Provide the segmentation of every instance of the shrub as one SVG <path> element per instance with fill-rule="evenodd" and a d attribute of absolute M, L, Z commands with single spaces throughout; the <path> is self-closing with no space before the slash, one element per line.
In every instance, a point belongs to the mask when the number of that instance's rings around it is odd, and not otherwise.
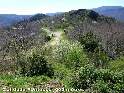
<path fill-rule="evenodd" d="M 79 88 L 80 89 L 86 89 L 92 86 L 90 85 L 93 83 L 92 78 L 93 73 L 94 75 L 93 71 L 94 73 L 94 67 L 89 65 L 88 65 L 84 67 L 82 67 L 75 73 L 74 74 L 72 81 L 72 86 L 77 89 Z"/>
<path fill-rule="evenodd" d="M 95 67 L 102 68 L 106 68 L 108 64 L 110 59 L 107 54 L 103 51 L 97 48 L 94 53 L 88 53 L 88 57 L 90 58 L 90 62 L 93 64 L 94 64 Z"/>
<path fill-rule="evenodd" d="M 52 79 L 46 76 L 40 76 L 26 77 L 21 77 L 17 75 L 18 76 L 14 75 L 2 74 L 0 76 L 0 81 L 2 81 L 0 84 L 1 87 L 0 89 L 3 89 L 1 88 L 7 86 L 6 87 L 8 86 L 9 89 L 9 87 L 14 88 L 28 88 L 32 86 L 33 86 L 37 87 L 35 86 L 40 85 L 44 83 L 45 82 L 47 82 L 51 80 Z M 2 92 L 4 91 L 0 92 L 0 93 L 4 93 Z"/>
<path fill-rule="evenodd" d="M 117 71 L 115 70 L 120 71 L 124 70 L 124 57 L 120 57 L 118 58 L 117 59 L 110 62 L 109 64 L 109 68 L 112 70 Z"/>
<path fill-rule="evenodd" d="M 69 75 L 71 71 L 69 70 L 71 69 L 66 68 L 66 66 L 60 63 L 55 63 L 54 66 L 54 77 L 56 78 L 63 79 Z"/>
<path fill-rule="evenodd" d="M 78 69 L 77 68 L 82 66 L 88 62 L 88 58 L 87 57 L 83 51 L 83 49 L 79 42 L 71 42 L 70 40 L 70 42 L 66 40 L 62 40 L 64 41 L 61 41 L 59 45 L 53 50 L 53 55 L 54 61 L 61 63 L 65 65 L 67 66 L 65 67 L 72 68 Z"/>
<path fill-rule="evenodd" d="M 18 60 L 18 63 L 19 69 L 18 69 L 20 74 L 27 76 L 33 76 L 46 75 L 50 77 L 53 76 L 54 72 L 53 74 L 53 70 L 50 64 L 49 65 L 43 54 L 39 53 L 34 49 L 35 50 L 31 49 L 34 51 L 29 51 L 29 52 L 23 55 L 22 54 Z"/>
<path fill-rule="evenodd" d="M 106 83 L 102 80 L 98 80 L 98 82 L 97 80 L 93 87 L 95 92 L 96 91 L 99 93 L 99 92 L 106 93 L 111 93 L 112 91 L 113 90 L 109 88 L 109 84 Z"/>
<path fill-rule="evenodd" d="M 80 41 L 83 46 L 84 44 L 84 49 L 88 52 L 94 52 L 95 50 L 99 45 L 99 40 L 98 42 L 99 38 L 98 40 L 95 35 L 92 33 L 90 32 L 80 38 Z"/>
<path fill-rule="evenodd" d="M 98 91 L 98 93 L 113 93 L 111 92 L 118 93 L 122 93 L 124 90 L 123 91 L 124 83 L 124 73 L 122 72 L 115 72 L 111 71 L 108 69 L 95 69 L 95 67 L 88 65 L 84 67 L 82 67 L 78 70 L 80 71 L 77 71 L 74 75 L 72 79 L 72 83 L 71 83 L 74 88 L 79 89 L 85 89 L 83 90 L 89 89 L 93 89 L 94 91 Z"/>
<path fill-rule="evenodd" d="M 90 62 L 96 66 L 97 67 L 104 67 L 108 64 L 109 58 L 107 54 L 103 49 L 100 43 L 100 39 L 96 37 L 97 36 L 90 32 L 80 38 L 80 41 L 83 46 L 83 48 L 86 52 L 89 58 L 90 58 Z"/>

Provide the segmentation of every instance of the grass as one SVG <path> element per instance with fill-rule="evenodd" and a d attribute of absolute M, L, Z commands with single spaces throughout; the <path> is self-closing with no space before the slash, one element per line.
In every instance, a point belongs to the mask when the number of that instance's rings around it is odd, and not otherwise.
<path fill-rule="evenodd" d="M 64 84 L 64 88 L 69 90 L 70 88 L 70 90 L 73 88 L 69 87 L 68 83 L 69 85 L 69 76 L 71 72 L 67 68 L 66 69 L 64 65 L 59 64 L 55 66 L 58 66 L 54 68 L 57 70 L 55 71 L 60 73 L 63 74 L 63 79 L 61 80 L 60 81 L 60 77 L 59 77 L 52 79 L 48 77 L 44 76 L 40 76 L 28 77 L 21 77 L 13 75 L 9 75 L 5 74 L 0 75 L 0 93 L 55 93 L 52 91 L 57 91 L 55 90 L 59 87 L 55 88 L 53 88 L 51 92 L 46 92 L 49 90 L 47 89 L 43 89 L 46 91 L 42 92 L 44 91 L 36 91 L 36 90 L 34 91 L 33 89 L 42 89 L 42 86 L 44 86 L 48 84 L 50 83 L 48 82 L 58 81 L 59 81 L 59 82 Z M 14 89 L 18 89 L 19 91 L 19 88 L 21 92 L 18 92 L 13 90 L 10 92 L 8 92 L 6 91 L 11 89 L 9 88 Z M 81 93 L 83 92 L 70 92 L 72 91 L 68 92 L 67 91 L 63 92 L 60 93 Z M 22 92 L 21 89 L 26 89 L 27 91 Z M 27 90 L 30 88 L 30 91 Z"/>
<path fill-rule="evenodd" d="M 0 93 L 3 93 L 3 88 L 7 87 L 8 88 L 24 88 L 24 89 L 36 87 L 40 85 L 44 84 L 52 79 L 50 79 L 50 78 L 45 76 L 41 76 L 27 77 L 21 77 L 13 75 L 9 75 L 5 74 L 6 75 L 2 74 L 4 75 L 0 75 Z"/>
<path fill-rule="evenodd" d="M 61 84 L 64 84 L 65 88 L 70 88 L 70 84 L 69 86 L 70 82 L 70 77 L 72 76 L 73 70 L 74 69 L 71 69 L 67 68 L 64 64 L 58 63 L 53 63 L 54 71 L 54 78 L 59 80 L 63 83 Z"/>
<path fill-rule="evenodd" d="M 117 71 L 121 71 L 124 70 L 124 57 L 121 57 L 115 60 L 110 62 L 109 66 L 111 70 Z"/>

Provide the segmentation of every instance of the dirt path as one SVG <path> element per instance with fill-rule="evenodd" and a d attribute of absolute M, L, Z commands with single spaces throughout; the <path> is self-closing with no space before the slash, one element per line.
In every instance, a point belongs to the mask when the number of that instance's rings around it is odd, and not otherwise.
<path fill-rule="evenodd" d="M 56 32 L 50 31 L 50 30 L 46 28 L 42 28 L 43 31 L 44 29 L 45 33 L 46 31 L 48 35 L 52 36 L 52 40 L 50 40 L 47 44 L 46 42 L 46 46 L 50 45 L 53 46 L 58 45 L 60 41 L 62 38 L 63 31 L 59 30 L 55 31 Z"/>
<path fill-rule="evenodd" d="M 62 33 L 64 32 L 60 31 L 57 31 L 59 32 L 54 32 L 52 33 L 54 36 L 53 40 L 51 40 L 50 45 L 54 45 L 52 46 L 59 44 L 59 43 L 62 38 Z"/>

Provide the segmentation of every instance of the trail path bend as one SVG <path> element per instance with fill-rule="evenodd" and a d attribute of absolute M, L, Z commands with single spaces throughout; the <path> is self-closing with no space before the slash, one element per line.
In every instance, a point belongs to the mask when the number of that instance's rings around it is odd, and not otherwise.
<path fill-rule="evenodd" d="M 47 44 L 46 42 L 46 47 L 48 45 L 53 46 L 58 45 L 60 41 L 61 41 L 63 37 L 62 38 L 63 31 L 59 29 L 54 32 L 49 30 L 50 29 L 45 28 L 41 28 L 46 32 L 47 32 L 48 35 L 52 37 L 52 38 Z"/>

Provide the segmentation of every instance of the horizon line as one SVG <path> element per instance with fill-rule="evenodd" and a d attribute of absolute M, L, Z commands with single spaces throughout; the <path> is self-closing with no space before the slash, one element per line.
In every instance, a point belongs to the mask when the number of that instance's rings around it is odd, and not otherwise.
<path fill-rule="evenodd" d="M 92 10 L 96 8 L 105 7 L 120 7 L 124 8 L 124 6 L 101 6 L 97 7 L 88 9 L 90 8 L 82 8 L 76 9 L 72 9 L 65 11 L 61 11 L 49 12 L 44 13 L 42 12 L 30 13 L 27 14 L 23 13 L 25 14 L 21 13 L 0 13 L 0 15 L 23 15 L 21 16 L 25 15 L 29 15 L 30 17 L 30 15 L 43 14 L 47 14 L 52 13 L 50 14 L 54 13 L 52 14 L 56 13 L 60 13 L 69 12 L 69 11 L 83 9 Z"/>

